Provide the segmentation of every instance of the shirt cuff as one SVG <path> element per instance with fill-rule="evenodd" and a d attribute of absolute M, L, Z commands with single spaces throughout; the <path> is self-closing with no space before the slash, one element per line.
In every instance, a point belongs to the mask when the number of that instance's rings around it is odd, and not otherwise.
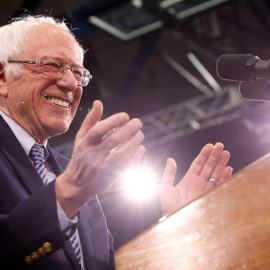
<path fill-rule="evenodd" d="M 64 231 L 62 232 L 69 230 L 69 228 L 70 228 L 78 223 L 78 215 L 76 215 L 71 219 L 67 218 L 67 217 L 63 210 L 58 201 L 56 201 L 57 203 L 57 210 L 58 218 L 60 226 L 61 231 Z"/>

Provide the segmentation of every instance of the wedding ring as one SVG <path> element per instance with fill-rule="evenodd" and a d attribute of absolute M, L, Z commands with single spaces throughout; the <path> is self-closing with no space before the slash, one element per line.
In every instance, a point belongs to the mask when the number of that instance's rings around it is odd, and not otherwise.
<path fill-rule="evenodd" d="M 210 178 L 209 181 L 215 184 L 217 184 L 217 182 L 214 178 Z"/>

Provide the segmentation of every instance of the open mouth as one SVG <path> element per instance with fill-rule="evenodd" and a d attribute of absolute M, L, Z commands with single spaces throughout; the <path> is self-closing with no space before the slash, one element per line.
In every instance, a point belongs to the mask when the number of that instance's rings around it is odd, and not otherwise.
<path fill-rule="evenodd" d="M 71 104 L 67 101 L 52 97 L 48 96 L 45 96 L 46 99 L 51 103 L 58 106 L 65 108 L 69 108 L 69 104 Z"/>

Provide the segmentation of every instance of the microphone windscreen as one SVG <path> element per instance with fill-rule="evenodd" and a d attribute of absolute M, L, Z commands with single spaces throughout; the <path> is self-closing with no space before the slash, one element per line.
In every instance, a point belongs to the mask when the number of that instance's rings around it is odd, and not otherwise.
<path fill-rule="evenodd" d="M 249 100 L 258 101 L 270 101 L 270 90 L 269 79 L 267 78 L 260 78 L 253 81 L 245 82 L 240 82 L 239 87 L 240 93 L 242 97 Z"/>
<path fill-rule="evenodd" d="M 216 67 L 217 71 L 217 74 L 220 78 L 224 80 L 237 81 L 247 81 L 249 80 L 251 75 L 250 69 L 251 68 L 246 65 L 247 61 L 253 57 L 252 55 L 248 54 L 226 54 L 228 55 L 223 55 L 218 58 Z"/>

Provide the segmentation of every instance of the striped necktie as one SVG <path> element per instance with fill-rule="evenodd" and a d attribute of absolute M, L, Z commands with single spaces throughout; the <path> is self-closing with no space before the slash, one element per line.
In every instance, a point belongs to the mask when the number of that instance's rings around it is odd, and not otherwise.
<path fill-rule="evenodd" d="M 49 180 L 44 163 L 49 154 L 46 148 L 42 145 L 35 143 L 37 144 L 34 144 L 30 151 L 29 156 L 33 162 L 34 165 L 42 180 L 45 185 L 49 183 Z M 70 239 L 72 245 L 75 252 L 75 254 L 79 262 L 81 269 L 83 270 L 83 268 L 81 262 L 81 252 L 78 237 L 76 233 L 74 233 Z"/>
<path fill-rule="evenodd" d="M 48 156 L 48 152 L 45 148 L 45 147 L 36 143 L 37 144 L 34 144 L 30 151 L 29 156 L 33 162 L 34 165 L 42 180 L 45 185 L 49 183 L 49 180 L 47 175 L 46 170 L 44 163 L 46 159 Z"/>
<path fill-rule="evenodd" d="M 73 248 L 78 261 L 80 265 L 81 270 L 83 270 L 83 267 L 81 263 L 81 252 L 78 239 L 76 232 L 75 232 L 71 238 L 70 239 L 71 243 Z"/>

